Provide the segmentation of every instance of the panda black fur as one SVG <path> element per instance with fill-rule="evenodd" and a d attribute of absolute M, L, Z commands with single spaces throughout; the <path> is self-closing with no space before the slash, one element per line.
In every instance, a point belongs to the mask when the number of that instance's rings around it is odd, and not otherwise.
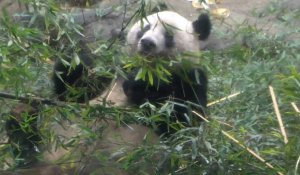
<path fill-rule="evenodd" d="M 54 87 L 54 92 L 59 100 L 64 101 L 89 102 L 88 101 L 98 96 L 105 88 L 109 83 L 113 77 L 106 76 L 108 77 L 100 76 L 90 76 L 90 70 L 94 67 L 95 59 L 90 50 L 85 42 L 80 40 L 77 45 L 78 50 L 77 52 L 80 59 L 80 63 L 78 65 L 74 66 L 64 63 L 61 59 L 57 59 L 54 66 L 53 74 L 52 79 Z M 68 62 L 72 59 L 67 57 L 65 60 Z"/>

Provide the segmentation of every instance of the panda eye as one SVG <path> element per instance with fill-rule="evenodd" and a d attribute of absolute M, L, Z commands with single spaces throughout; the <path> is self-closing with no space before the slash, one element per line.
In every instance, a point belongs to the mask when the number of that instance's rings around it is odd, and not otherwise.
<path fill-rule="evenodd" d="M 146 24 L 148 25 L 144 26 L 144 28 L 137 32 L 137 39 L 139 39 L 143 36 L 145 32 L 147 32 L 150 28 L 151 27 L 150 24 Z"/>
<path fill-rule="evenodd" d="M 143 36 L 144 32 L 140 31 L 138 31 L 136 36 L 137 38 L 138 39 L 139 39 Z"/>

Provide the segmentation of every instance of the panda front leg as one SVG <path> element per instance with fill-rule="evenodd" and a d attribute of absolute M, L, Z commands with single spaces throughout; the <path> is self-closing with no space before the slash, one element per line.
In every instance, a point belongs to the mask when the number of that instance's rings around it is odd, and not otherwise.
<path fill-rule="evenodd" d="M 177 131 L 171 127 L 170 128 L 170 124 L 175 125 L 179 122 L 180 124 L 177 126 L 190 126 L 194 123 L 190 116 L 192 116 L 191 110 L 196 110 L 203 115 L 205 115 L 205 110 L 207 103 L 207 79 L 206 75 L 201 68 L 186 69 L 182 68 L 179 68 L 171 71 L 172 75 L 170 83 L 158 83 L 157 79 L 154 79 L 154 85 L 150 86 L 148 82 L 140 80 L 135 81 L 136 72 L 131 73 L 128 77 L 128 80 L 124 81 L 123 88 L 124 92 L 130 101 L 135 104 L 139 105 L 143 103 L 147 100 L 152 103 L 157 104 L 164 101 L 172 99 L 174 103 L 174 107 L 171 116 L 166 116 L 170 118 L 164 121 L 156 123 L 157 127 L 157 132 L 159 135 L 163 134 L 168 135 Z"/>
<path fill-rule="evenodd" d="M 167 83 L 160 81 L 159 82 L 157 78 L 154 78 L 153 85 L 150 85 L 150 83 L 146 81 L 140 80 L 135 80 L 136 75 L 138 71 L 134 71 L 128 75 L 128 79 L 124 81 L 123 86 L 123 90 L 129 101 L 130 102 L 137 105 L 141 105 L 147 101 L 154 103 L 164 100 L 171 95 L 174 91 L 173 83 Z"/>
<path fill-rule="evenodd" d="M 186 125 L 190 125 L 192 120 L 188 117 L 192 116 L 191 110 L 195 110 L 204 116 L 205 116 L 205 112 L 207 105 L 207 87 L 208 81 L 206 75 L 202 69 L 198 68 L 193 68 L 188 70 L 183 69 L 179 69 L 179 71 L 174 75 L 173 80 L 174 85 L 176 88 L 174 94 L 174 101 L 178 104 L 174 106 L 174 110 L 178 121 L 182 122 Z"/>
<path fill-rule="evenodd" d="M 159 82 L 157 78 L 154 78 L 153 85 L 151 86 L 147 81 L 139 80 L 135 80 L 135 77 L 137 73 L 137 71 L 133 71 L 132 73 L 128 75 L 128 79 L 123 83 L 123 89 L 125 94 L 130 102 L 136 105 L 140 105 L 148 101 L 156 106 L 159 105 L 159 102 L 163 102 L 170 98 L 170 96 L 174 96 L 175 89 L 174 84 L 176 87 L 176 82 L 173 81 L 173 77 L 169 83 L 163 82 Z M 176 131 L 169 127 L 169 125 L 175 121 L 173 114 L 172 116 L 162 115 L 162 120 L 158 121 L 160 122 L 155 122 L 155 132 L 159 135 L 169 136 L 170 133 L 174 133 Z M 168 119 L 163 117 L 169 117 Z"/>
<path fill-rule="evenodd" d="M 207 104 L 207 87 L 208 81 L 205 73 L 202 69 L 197 67 L 191 68 L 187 68 L 183 66 L 180 66 L 170 70 L 172 70 L 172 79 L 168 86 L 168 90 L 171 91 L 172 99 L 173 107 L 173 111 L 169 117 L 168 122 L 161 122 L 157 123 L 158 127 L 157 131 L 159 135 L 163 134 L 167 136 L 174 133 L 178 130 L 184 126 L 186 127 L 191 126 L 197 126 L 201 120 L 197 117 L 193 117 L 193 109 L 202 115 L 205 116 Z"/>

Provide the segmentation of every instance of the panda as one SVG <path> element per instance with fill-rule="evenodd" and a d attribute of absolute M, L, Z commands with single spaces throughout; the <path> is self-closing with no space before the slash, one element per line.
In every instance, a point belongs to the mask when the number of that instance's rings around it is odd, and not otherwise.
<path fill-rule="evenodd" d="M 130 29 L 126 38 L 129 54 L 132 55 L 138 54 L 148 58 L 161 59 L 173 59 L 179 54 L 187 52 L 195 52 L 200 51 L 201 43 L 209 37 L 211 29 L 211 23 L 208 14 L 201 14 L 195 21 L 190 21 L 175 12 L 169 11 L 162 11 L 148 16 L 134 24 Z M 151 86 L 148 81 L 136 80 L 138 69 L 132 71 L 122 85 L 123 90 L 129 103 L 137 105 L 141 105 L 147 101 L 157 104 L 171 98 L 177 104 L 184 104 L 191 103 L 198 106 L 200 113 L 204 115 L 207 102 L 207 79 L 203 70 L 196 66 L 184 66 L 180 64 L 176 66 L 167 66 L 166 69 L 171 73 L 170 82 L 163 82 L 154 76 L 154 82 Z M 60 100 L 65 100 L 68 93 L 70 98 L 69 87 L 77 87 L 84 88 L 84 93 L 79 94 L 70 94 L 79 102 L 83 102 L 95 97 L 103 91 L 104 88 L 97 88 L 97 84 L 101 84 L 101 87 L 108 85 L 111 78 L 105 77 L 97 78 L 96 85 L 90 87 L 91 83 L 86 83 L 82 77 L 88 70 L 93 63 L 89 50 L 85 45 L 81 43 L 84 47 L 80 50 L 79 55 L 82 60 L 80 64 L 74 68 L 65 65 L 60 61 L 56 62 L 54 69 L 53 84 L 54 82 L 55 92 L 58 96 Z M 181 122 L 186 126 L 188 126 L 186 114 L 191 111 L 182 105 L 175 105 L 171 121 L 177 121 Z M 163 122 L 158 124 L 157 131 L 158 135 L 176 132 L 170 130 L 167 123 Z"/>
<path fill-rule="evenodd" d="M 169 11 L 163 11 L 151 15 L 142 20 L 135 23 L 129 31 L 127 37 L 127 43 L 130 49 L 129 52 L 132 54 L 137 54 L 142 55 L 150 59 L 173 59 L 179 54 L 187 52 L 196 52 L 200 50 L 201 43 L 209 37 L 211 29 L 211 23 L 207 14 L 201 14 L 193 23 L 175 12 Z M 123 84 L 123 89 L 129 101 L 139 105 L 147 101 L 155 103 L 161 102 L 171 98 L 174 103 L 174 112 L 169 121 L 174 122 L 178 121 L 186 126 L 189 126 L 187 116 L 191 115 L 191 111 L 186 106 L 191 103 L 197 106 L 200 106 L 199 110 L 201 114 L 205 115 L 205 110 L 207 103 L 207 78 L 205 72 L 200 68 L 196 66 L 185 66 L 180 64 L 175 66 L 166 66 L 166 69 L 171 73 L 170 82 L 159 82 L 158 77 L 154 78 L 154 82 L 151 86 L 148 81 L 138 80 L 136 82 L 137 71 L 133 71 L 128 77 L 128 78 Z M 162 122 L 158 124 L 158 134 L 168 134 L 176 132 L 173 129 L 168 127 L 168 123 Z"/>
<path fill-rule="evenodd" d="M 198 18 L 194 21 L 190 21 L 175 12 L 169 11 L 162 11 L 148 16 L 134 24 L 130 29 L 126 38 L 129 54 L 132 55 L 138 54 L 151 59 L 173 59 L 179 54 L 187 52 L 196 52 L 200 50 L 201 43 L 209 37 L 211 29 L 211 23 L 208 14 L 200 14 Z M 157 104 L 172 98 L 174 103 L 174 111 L 170 121 L 168 118 L 167 121 L 176 122 L 178 121 L 186 126 L 189 126 L 187 116 L 191 116 L 191 110 L 186 107 L 191 105 L 198 106 L 200 113 L 204 115 L 207 102 L 207 79 L 203 70 L 196 66 L 184 66 L 179 64 L 175 66 L 167 66 L 166 69 L 171 73 L 170 82 L 163 82 L 154 76 L 154 82 L 151 86 L 148 81 L 136 80 L 138 69 L 132 71 L 122 85 L 123 90 L 127 98 L 128 102 L 136 105 L 140 105 L 148 101 L 152 103 Z M 87 101 L 95 97 L 102 92 L 105 85 L 108 85 L 111 78 L 105 77 L 96 78 L 96 83 L 87 83 L 91 78 L 81 78 L 87 74 L 88 70 L 93 64 L 93 59 L 89 50 L 83 43 L 79 43 L 83 46 L 79 52 L 81 63 L 73 69 L 65 65 L 59 60 L 55 63 L 53 80 L 55 91 L 60 100 L 66 100 L 66 96 L 74 98 L 79 102 Z M 159 135 L 164 134 L 170 134 L 176 132 L 167 126 L 171 123 L 159 122 L 156 129 Z M 70 88 L 76 87 L 85 88 L 82 94 L 77 93 L 73 94 L 69 91 Z M 102 88 L 98 88 L 97 84 L 101 84 Z"/>
<path fill-rule="evenodd" d="M 167 11 L 162 11 L 148 16 L 132 25 L 127 35 L 126 39 L 130 56 L 140 55 L 149 59 L 173 59 L 180 53 L 199 51 L 201 43 L 209 37 L 211 28 L 211 23 L 208 15 L 202 14 L 194 21 L 190 21 L 175 12 Z M 186 126 L 192 125 L 187 118 L 190 114 L 190 108 L 199 108 L 201 113 L 205 115 L 205 110 L 207 102 L 207 87 L 208 81 L 205 73 L 199 66 L 186 66 L 178 64 L 174 66 L 168 64 L 166 67 L 171 74 L 168 82 L 160 81 L 158 77 L 154 77 L 153 85 L 143 80 L 137 80 L 138 68 L 129 72 L 127 78 L 118 84 L 124 97 L 128 103 L 135 105 L 140 105 L 148 101 L 158 106 L 169 100 L 174 102 L 174 108 L 169 121 L 175 123 L 179 122 Z M 73 167 L 62 168 L 48 162 L 56 161 L 69 151 L 80 154 L 81 150 L 90 151 L 100 149 L 102 153 L 109 155 L 114 155 L 117 150 L 125 148 L 127 150 L 133 149 L 144 143 L 145 137 L 151 138 L 151 144 L 157 143 L 162 137 L 158 136 L 169 136 L 177 131 L 168 127 L 169 124 L 164 122 L 158 122 L 157 127 L 153 130 L 147 126 L 135 124 L 130 124 L 126 126 L 118 126 L 118 123 L 114 121 L 108 121 L 103 125 L 106 125 L 106 129 L 99 141 L 88 148 L 84 147 L 75 148 L 71 150 L 59 149 L 56 148 L 50 152 L 45 151 L 43 157 L 47 164 L 38 164 L 34 165 L 33 171 L 18 171 L 24 174 L 48 174 L 75 174 L 79 172 L 85 174 L 97 171 L 97 174 L 133 174 L 121 168 L 116 168 L 117 164 L 114 162 L 121 157 L 113 158 L 103 164 L 99 160 L 79 159 L 78 163 Z M 94 59 L 91 55 L 89 50 L 84 44 L 79 51 L 81 63 L 74 68 L 67 66 L 62 61 L 57 61 L 54 66 L 52 82 L 53 81 L 55 92 L 59 100 L 65 101 L 86 102 L 103 92 L 103 88 L 95 90 L 90 96 L 88 87 L 83 94 L 68 94 L 71 87 L 86 87 L 85 80 L 81 78 L 85 75 L 88 75 L 88 71 L 92 68 Z M 19 140 L 13 137 L 13 132 L 21 128 L 20 122 L 23 120 L 17 120 L 13 117 L 6 125 L 8 135 L 11 142 L 18 143 Z M 69 138 L 76 137 L 77 130 L 67 122 L 66 126 L 59 128 L 54 128 L 55 131 L 66 133 L 64 137 Z M 34 134 L 36 139 L 31 142 L 26 142 L 30 149 L 36 149 L 37 145 L 32 143 L 39 142 L 41 138 Z M 24 113 L 35 115 L 39 112 L 29 112 L 25 109 L 14 115 L 23 116 Z M 153 174 L 158 170 L 145 168 L 139 172 Z M 112 79 L 103 78 L 105 85 Z M 23 150 L 28 151 L 27 149 L 22 149 L 20 154 L 25 155 Z M 32 126 L 35 132 L 37 126 Z M 112 98 L 108 100 L 114 101 L 116 99 Z M 102 76 L 97 80 L 101 81 Z M 21 133 L 24 135 L 29 135 L 26 133 Z"/>

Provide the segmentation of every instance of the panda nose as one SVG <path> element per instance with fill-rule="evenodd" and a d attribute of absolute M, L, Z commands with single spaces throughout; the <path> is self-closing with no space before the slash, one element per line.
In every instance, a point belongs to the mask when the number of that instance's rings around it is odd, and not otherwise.
<path fill-rule="evenodd" d="M 143 48 L 143 49 L 148 50 L 150 50 L 156 47 L 156 45 L 153 40 L 145 38 L 144 39 L 140 39 L 142 40 L 140 41 Z"/>

